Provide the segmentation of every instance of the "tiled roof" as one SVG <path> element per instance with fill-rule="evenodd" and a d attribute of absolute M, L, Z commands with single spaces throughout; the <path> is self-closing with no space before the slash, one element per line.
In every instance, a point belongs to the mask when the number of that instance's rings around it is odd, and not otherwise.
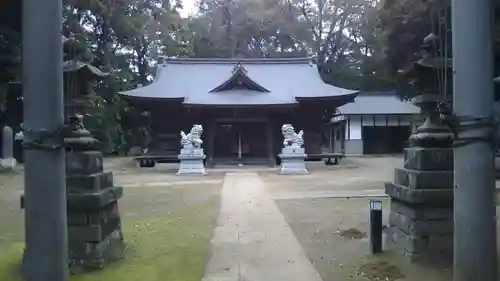
<path fill-rule="evenodd" d="M 346 115 L 380 114 L 418 114 L 421 110 L 409 101 L 402 101 L 394 92 L 368 92 L 364 93 L 360 93 L 355 99 L 353 103 L 345 104 L 339 108 L 340 113 Z"/>
<path fill-rule="evenodd" d="M 357 91 L 340 88 L 324 83 L 319 74 L 316 65 L 311 62 L 310 58 L 276 59 L 243 59 L 239 58 L 229 59 L 176 59 L 170 58 L 160 66 L 154 82 L 149 85 L 120 93 L 123 95 L 138 98 L 174 99 L 183 99 L 185 104 L 230 105 L 263 105 L 296 104 L 298 99 L 338 97 L 349 95 L 356 95 Z M 233 69 L 240 64 L 244 68 L 249 79 L 268 91 L 260 91 L 248 89 L 239 89 L 216 92 L 210 92 L 233 76 Z"/>

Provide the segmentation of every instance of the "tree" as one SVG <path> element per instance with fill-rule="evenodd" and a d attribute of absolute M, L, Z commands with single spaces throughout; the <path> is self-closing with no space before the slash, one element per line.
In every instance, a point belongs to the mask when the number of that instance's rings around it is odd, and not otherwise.
<path fill-rule="evenodd" d="M 93 65 L 112 74 L 96 86 L 97 97 L 95 104 L 99 112 L 89 126 L 98 138 L 107 145 L 109 151 L 123 144 L 123 132 L 120 124 L 122 114 L 127 114 L 126 105 L 116 93 L 140 84 L 144 85 L 150 82 L 152 69 L 159 55 L 185 55 L 189 53 L 184 35 L 183 24 L 176 10 L 181 5 L 165 0 L 77 0 L 66 3 L 64 13 L 65 18 L 64 29 L 64 36 L 78 38 L 81 43 L 90 47 Z"/>
<path fill-rule="evenodd" d="M 432 32 L 442 38 L 441 45 L 446 49 L 450 50 L 451 46 L 451 27 L 449 10 L 450 6 L 450 0 L 433 0 L 423 1 L 415 0 L 401 1 L 387 0 L 380 11 L 380 23 L 379 27 L 386 47 L 386 58 L 387 68 L 391 75 L 395 77 L 398 71 L 409 66 L 411 62 L 415 61 L 419 55 L 419 50 L 424 38 Z"/>
<path fill-rule="evenodd" d="M 298 21 L 298 10 L 288 4 L 283 4 L 275 0 L 258 0 L 254 1 L 234 0 L 205 0 L 200 3 L 200 14 L 191 20 L 191 27 L 193 34 L 195 54 L 200 57 L 232 57 L 236 56 L 253 57 L 279 57 L 304 56 L 308 53 L 307 42 L 311 38 L 304 25 Z"/>
<path fill-rule="evenodd" d="M 399 37 L 402 33 L 396 22 L 382 13 L 394 14 L 398 5 L 387 1 L 379 17 L 380 3 L 375 0 L 201 0 L 198 13 L 189 18 L 183 18 L 178 14 L 182 4 L 182 0 L 66 0 L 64 6 L 63 36 L 74 39 L 77 43 L 89 50 L 85 55 L 85 61 L 111 74 L 95 86 L 97 112 L 94 120 L 88 125 L 102 141 L 115 148 L 123 145 L 125 132 L 131 130 L 131 124 L 140 124 L 135 126 L 146 126 L 140 121 L 144 113 L 128 107 L 115 93 L 150 83 L 161 56 L 190 57 L 293 57 L 316 56 L 319 71 L 326 82 L 353 89 L 372 90 L 389 89 L 392 85 L 383 67 L 386 60 L 397 62 L 394 57 L 400 53 Z M 9 43 L 0 45 L 0 60 L 5 79 L 14 79 L 19 71 L 20 37 L 13 33 L 6 37 L 7 32 L 0 32 L 0 41 Z M 7 24 L 0 22 L 0 30 L 4 31 Z M 386 48 L 387 41 L 391 45 Z"/>

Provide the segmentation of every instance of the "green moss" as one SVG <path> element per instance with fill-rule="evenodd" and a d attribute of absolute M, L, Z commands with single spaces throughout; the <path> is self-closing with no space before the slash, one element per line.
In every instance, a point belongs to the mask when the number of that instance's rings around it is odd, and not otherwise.
<path fill-rule="evenodd" d="M 71 281 L 161 281 L 198 281 L 202 278 L 210 247 L 210 241 L 216 220 L 217 208 L 216 199 L 200 205 L 184 210 L 157 217 L 125 222 L 123 228 L 127 249 L 125 259 L 109 266 L 104 270 L 77 276 L 72 276 Z M 23 245 L 18 243 L 13 245 L 5 254 L 0 254 L 0 280 L 21 281 L 19 274 L 19 266 L 21 258 Z"/>
<path fill-rule="evenodd" d="M 21 173 L 19 169 L 0 169 L 0 175 L 3 176 L 12 176 L 19 175 Z"/>
<path fill-rule="evenodd" d="M 0 257 L 0 280 L 5 280 L 14 281 L 23 280 L 20 276 L 20 263 L 22 255 L 23 243 L 16 243 L 12 244 L 10 248 L 6 250 L 4 247 L 0 247 L 1 252 Z"/>

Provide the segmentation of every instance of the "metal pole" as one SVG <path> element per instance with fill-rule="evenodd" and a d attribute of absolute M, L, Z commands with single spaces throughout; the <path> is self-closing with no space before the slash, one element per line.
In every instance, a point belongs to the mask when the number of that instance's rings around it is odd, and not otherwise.
<path fill-rule="evenodd" d="M 494 151 L 491 143 L 475 141 L 469 144 L 455 148 L 454 157 L 455 180 L 454 203 L 454 281 L 467 281 L 471 280 L 492 281 L 497 280 L 496 228 L 494 198 L 495 183 L 494 176 Z M 458 116 L 493 118 L 494 112 L 492 38 L 492 3 L 488 0 L 452 0 L 452 29 L 454 82 L 454 113 Z M 493 131 L 493 127 L 483 126 L 458 132 L 458 138 L 463 139 L 473 137 L 488 138 Z"/>
<path fill-rule="evenodd" d="M 238 158 L 240 162 L 241 165 L 242 153 L 242 149 L 241 136 L 241 132 L 239 128 L 238 129 Z"/>
<path fill-rule="evenodd" d="M 60 148 L 54 149 L 41 149 L 36 146 L 26 147 L 25 158 L 25 200 L 26 250 L 24 260 L 24 273 L 27 281 L 68 281 L 67 225 L 64 150 Z M 23 81 L 25 144 L 29 144 L 38 139 L 40 132 L 44 131 L 50 134 L 63 125 L 63 115 L 62 22 L 62 0 L 22 0 L 22 35 Z"/>
<path fill-rule="evenodd" d="M 370 200 L 370 249 L 372 254 L 378 254 L 383 251 L 382 246 L 383 246 L 382 239 L 383 226 L 382 213 L 382 200 Z"/>

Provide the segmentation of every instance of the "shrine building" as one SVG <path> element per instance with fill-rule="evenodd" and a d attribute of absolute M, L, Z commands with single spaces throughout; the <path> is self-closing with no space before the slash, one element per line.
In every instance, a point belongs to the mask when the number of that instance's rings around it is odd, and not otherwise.
<path fill-rule="evenodd" d="M 342 151 L 347 155 L 366 155 L 401 154 L 407 145 L 407 141 L 413 128 L 419 125 L 423 122 L 422 117 L 419 113 L 420 109 L 409 101 L 404 101 L 394 92 L 360 92 L 353 103 L 346 104 L 338 108 L 337 114 L 332 118 L 331 123 L 332 134 L 331 141 L 332 151 Z"/>
<path fill-rule="evenodd" d="M 208 166 L 221 163 L 248 164 L 253 163 L 274 165 L 282 146 L 281 126 L 288 123 L 293 125 L 296 131 L 303 130 L 306 154 L 315 155 L 323 153 L 328 148 L 331 136 L 330 119 L 340 106 L 354 101 L 358 91 L 340 88 L 324 83 L 320 76 L 316 65 L 310 58 L 250 59 L 235 58 L 230 59 L 169 58 L 159 65 L 153 82 L 149 85 L 120 93 L 131 106 L 151 112 L 151 127 L 154 133 L 148 153 L 176 156 L 180 150 L 180 131 L 188 132 L 194 124 L 201 124 L 204 130 L 202 138 Z"/>

